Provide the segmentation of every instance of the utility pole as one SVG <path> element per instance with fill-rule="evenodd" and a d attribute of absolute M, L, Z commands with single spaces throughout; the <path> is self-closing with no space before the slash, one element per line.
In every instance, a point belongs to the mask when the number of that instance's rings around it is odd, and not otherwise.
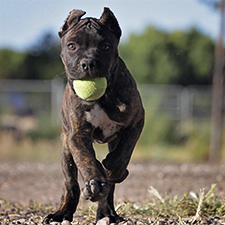
<path fill-rule="evenodd" d="M 220 26 L 219 35 L 218 39 L 216 43 L 215 54 L 214 71 L 213 75 L 212 106 L 211 130 L 210 151 L 209 157 L 209 161 L 213 163 L 219 162 L 222 142 L 222 131 L 223 125 L 222 110 L 223 106 L 224 84 L 224 78 L 225 74 L 224 73 L 225 67 L 224 63 L 225 63 L 224 45 L 225 19 L 225 0 L 221 0 L 219 4 L 220 16 Z"/>

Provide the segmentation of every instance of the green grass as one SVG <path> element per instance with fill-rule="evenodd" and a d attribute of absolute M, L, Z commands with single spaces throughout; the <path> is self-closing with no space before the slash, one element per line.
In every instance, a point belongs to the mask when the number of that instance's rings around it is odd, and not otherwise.
<path fill-rule="evenodd" d="M 144 103 L 146 112 L 145 125 L 142 133 L 132 157 L 133 161 L 147 161 L 164 162 L 193 163 L 206 162 L 209 157 L 210 133 L 210 120 L 194 121 L 177 121 L 169 119 L 167 115 L 157 112 L 159 101 L 157 95 L 150 98 L 144 98 Z M 38 121 L 38 127 L 34 130 L 22 134 L 20 138 L 14 138 L 10 133 L 0 132 L 0 140 L 1 144 L 0 149 L 0 158 L 4 160 L 37 161 L 52 162 L 60 160 L 60 151 L 61 147 L 60 138 L 60 132 L 61 128 L 60 124 L 52 124 L 48 116 L 43 116 Z M 97 149 L 97 154 L 102 160 L 107 153 L 107 145 L 94 145 L 95 149 Z M 221 153 L 221 163 L 225 163 L 225 131 L 223 137 Z"/>
<path fill-rule="evenodd" d="M 201 188 L 199 195 L 192 192 L 188 194 L 186 192 L 180 199 L 176 196 L 172 197 L 167 194 L 163 197 L 157 190 L 150 186 L 149 192 L 155 199 L 151 201 L 142 204 L 129 202 L 124 202 L 116 204 L 116 210 L 118 214 L 126 218 L 132 218 L 130 219 L 141 222 L 144 224 L 148 224 L 151 219 L 155 221 L 159 221 L 166 218 L 177 222 L 176 224 L 190 224 L 197 223 L 203 220 L 209 220 L 216 217 L 225 220 L 225 199 L 223 200 L 217 198 L 214 192 L 216 186 L 214 183 L 206 194 Z M 87 210 L 86 208 L 83 212 L 88 213 L 88 216 L 85 221 L 86 223 L 93 221 L 95 217 L 96 209 L 92 206 Z"/>
<path fill-rule="evenodd" d="M 171 197 L 166 193 L 164 197 L 155 189 L 152 187 L 149 188 L 149 192 L 152 196 L 153 200 L 143 203 L 122 202 L 117 204 L 115 208 L 118 214 L 122 216 L 126 219 L 133 222 L 132 224 L 150 224 L 164 224 L 159 221 L 167 221 L 172 224 L 182 224 L 180 225 L 189 224 L 203 224 L 204 220 L 209 222 L 205 224 L 210 224 L 209 221 L 217 220 L 221 221 L 217 224 L 225 224 L 225 199 L 218 199 L 214 192 L 216 186 L 214 183 L 206 194 L 203 188 L 200 190 L 199 195 L 195 193 L 191 192 L 189 194 L 185 193 L 180 199 L 176 196 Z M 27 209 L 26 207 L 18 206 L 0 198 L 0 207 L 1 209 L 0 218 L 6 218 L 7 222 L 11 222 L 16 220 L 20 220 L 20 218 L 32 220 L 36 222 L 41 222 L 46 215 L 55 211 L 57 208 L 47 205 L 43 205 L 39 204 L 35 201 L 31 202 Z M 90 224 L 95 221 L 96 209 L 96 204 L 88 207 L 83 206 L 78 208 L 74 218 L 73 224 Z M 11 214 L 14 214 L 13 219 L 9 219 Z"/>
<path fill-rule="evenodd" d="M 34 141 L 28 137 L 26 137 L 20 140 L 15 140 L 11 135 L 5 134 L 0 134 L 0 140 L 1 144 L 0 149 L 0 157 L 2 161 L 22 161 L 43 162 L 59 162 L 61 157 L 60 153 L 61 145 L 60 140 L 53 140 L 39 139 L 41 140 Z"/>

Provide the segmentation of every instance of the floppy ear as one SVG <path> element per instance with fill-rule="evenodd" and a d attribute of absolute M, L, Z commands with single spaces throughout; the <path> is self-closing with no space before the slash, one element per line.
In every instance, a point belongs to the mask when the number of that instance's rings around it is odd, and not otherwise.
<path fill-rule="evenodd" d="M 71 11 L 68 16 L 64 23 L 64 24 L 58 33 L 60 38 L 61 38 L 72 24 L 74 25 L 78 23 L 81 17 L 87 13 L 81 10 L 80 10 L 75 9 Z"/>
<path fill-rule="evenodd" d="M 118 39 L 120 38 L 121 34 L 121 30 L 119 26 L 118 22 L 116 18 L 112 12 L 109 8 L 105 7 L 100 19 L 99 22 L 103 24 L 111 31 L 116 35 Z"/>

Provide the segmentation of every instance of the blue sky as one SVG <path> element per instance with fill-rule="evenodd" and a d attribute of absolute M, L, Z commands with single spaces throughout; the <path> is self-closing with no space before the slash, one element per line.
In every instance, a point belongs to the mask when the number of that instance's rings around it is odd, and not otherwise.
<path fill-rule="evenodd" d="M 87 12 L 86 16 L 96 17 L 100 18 L 104 6 L 110 7 L 116 16 L 123 31 L 122 41 L 126 40 L 130 33 L 136 32 L 139 33 L 143 31 L 147 25 L 151 25 L 167 31 L 170 31 L 178 29 L 185 30 L 194 26 L 198 28 L 203 32 L 215 39 L 218 34 L 219 15 L 217 11 L 204 4 L 199 0 L 78 0 L 0 0 L 0 48 L 7 47 L 14 48 L 18 50 L 24 50 L 28 48 L 45 32 L 49 30 L 56 34 L 62 25 L 69 12 L 74 8 L 81 9 Z"/>

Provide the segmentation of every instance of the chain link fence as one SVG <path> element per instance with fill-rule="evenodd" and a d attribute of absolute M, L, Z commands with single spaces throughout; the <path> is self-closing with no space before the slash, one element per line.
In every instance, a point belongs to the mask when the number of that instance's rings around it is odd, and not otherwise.
<path fill-rule="evenodd" d="M 211 86 L 189 86 L 185 87 L 177 85 L 140 85 L 139 89 L 141 93 L 145 107 L 147 108 L 152 106 L 157 108 L 156 113 L 163 114 L 169 118 L 175 120 L 194 120 L 211 119 L 211 111 L 212 99 Z"/>
<path fill-rule="evenodd" d="M 39 117 L 44 114 L 48 114 L 49 117 L 52 123 L 59 123 L 60 119 L 60 106 L 64 88 L 64 84 L 63 80 L 59 79 L 55 80 L 0 80 L 0 119 L 7 115 L 14 115 L 23 116 L 30 115 L 35 117 Z M 211 107 L 212 101 L 211 86 L 191 86 L 185 87 L 177 85 L 139 85 L 139 87 L 146 110 L 146 114 L 149 114 L 148 109 L 155 108 L 154 113 L 162 114 L 173 120 L 195 120 L 210 119 L 211 115 Z"/>
<path fill-rule="evenodd" d="M 38 125 L 38 121 L 44 118 L 47 123 L 56 125 L 60 123 L 60 111 L 61 99 L 63 94 L 64 88 L 64 82 L 58 78 L 54 80 L 0 80 L 0 130 L 14 130 L 25 131 L 29 130 L 36 129 Z"/>

